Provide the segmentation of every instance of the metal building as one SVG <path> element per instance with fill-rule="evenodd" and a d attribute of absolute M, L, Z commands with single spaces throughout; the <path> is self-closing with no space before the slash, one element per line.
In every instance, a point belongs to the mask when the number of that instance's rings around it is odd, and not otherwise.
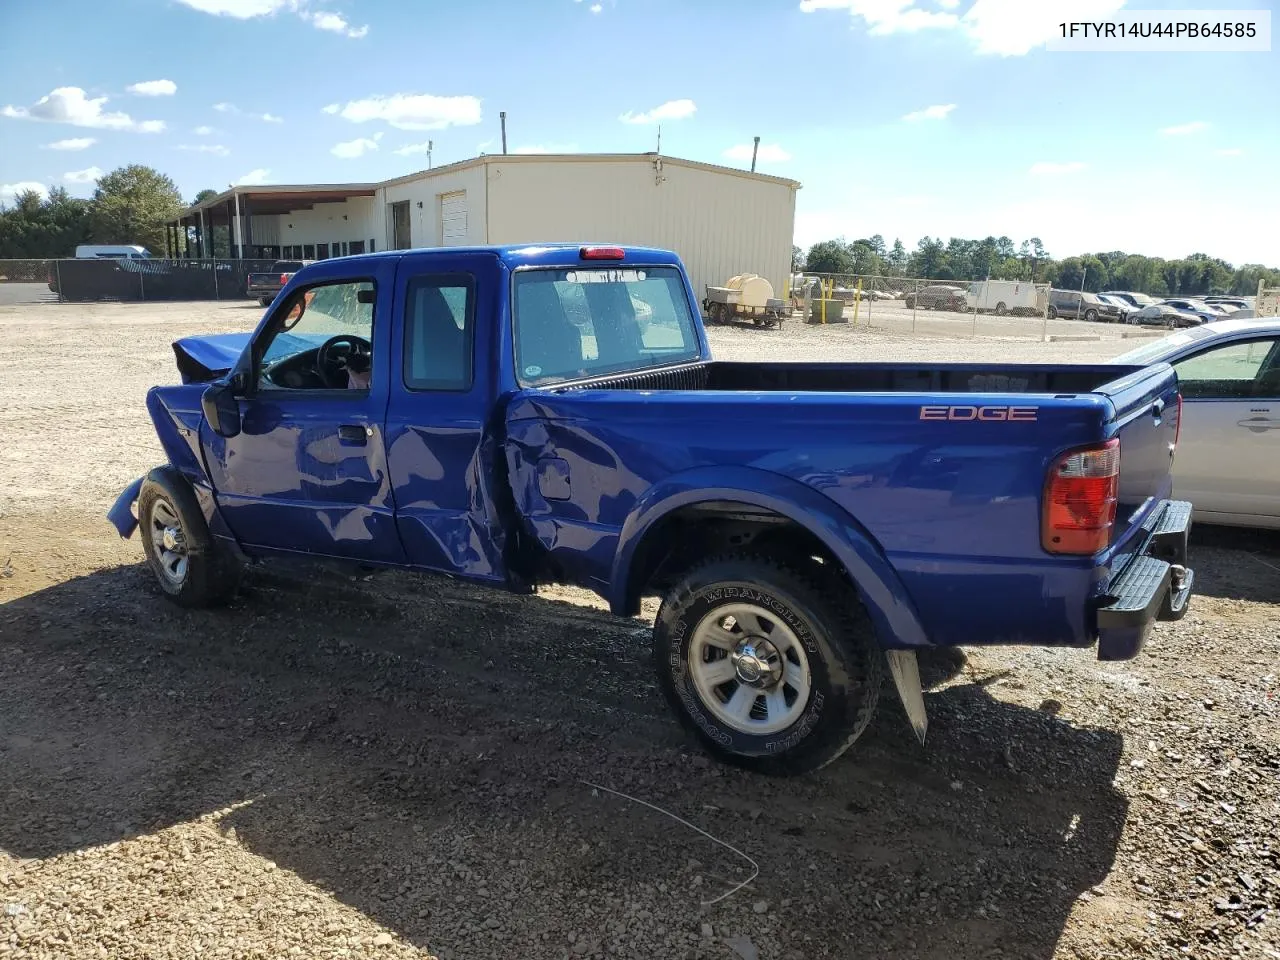
<path fill-rule="evenodd" d="M 758 273 L 770 281 L 780 297 L 790 274 L 797 181 L 650 153 L 586 155 L 488 155 L 375 184 L 237 187 L 184 212 L 171 235 L 180 255 L 214 254 L 315 259 L 378 250 L 442 246 L 550 242 L 612 242 L 674 249 L 686 263 L 697 293 L 741 273 Z"/>

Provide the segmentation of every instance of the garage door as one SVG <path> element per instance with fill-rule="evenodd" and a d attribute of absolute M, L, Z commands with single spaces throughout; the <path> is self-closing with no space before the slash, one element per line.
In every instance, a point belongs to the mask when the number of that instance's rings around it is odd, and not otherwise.
<path fill-rule="evenodd" d="M 441 246 L 466 246 L 468 234 L 468 215 L 466 191 L 441 195 L 440 204 Z"/>

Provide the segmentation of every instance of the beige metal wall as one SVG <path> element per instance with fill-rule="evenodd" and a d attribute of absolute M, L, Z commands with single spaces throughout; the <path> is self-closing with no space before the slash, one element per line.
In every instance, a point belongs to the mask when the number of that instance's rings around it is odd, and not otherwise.
<path fill-rule="evenodd" d="M 734 275 L 748 272 L 760 274 L 772 283 L 776 296 L 782 297 L 790 271 L 796 189 L 790 184 L 683 165 L 650 157 L 615 159 L 557 157 L 542 162 L 526 157 L 513 161 L 491 156 L 484 168 L 488 168 L 488 243 L 500 244 L 566 241 L 611 242 L 652 246 L 675 250 L 684 262 L 700 300 L 706 285 L 720 285 Z"/>
<path fill-rule="evenodd" d="M 388 204 L 404 201 L 410 202 L 411 248 L 437 247 L 441 244 L 440 196 L 465 191 L 467 202 L 467 243 L 471 245 L 485 244 L 485 182 L 483 164 L 478 164 L 472 167 L 438 173 L 424 172 L 415 179 L 380 187 L 375 198 L 379 222 L 377 235 L 380 249 L 390 249 L 392 241 Z"/>
<path fill-rule="evenodd" d="M 282 245 L 328 243 L 361 240 L 367 245 L 370 240 L 375 240 L 380 251 L 383 241 L 374 221 L 374 197 L 354 197 L 338 203 L 320 203 L 307 210 L 296 210 L 286 214 L 252 217 L 252 240 L 254 245 Z"/>

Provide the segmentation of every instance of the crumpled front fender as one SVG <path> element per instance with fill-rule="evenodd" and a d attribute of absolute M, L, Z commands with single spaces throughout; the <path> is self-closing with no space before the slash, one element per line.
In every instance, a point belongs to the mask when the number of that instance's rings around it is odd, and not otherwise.
<path fill-rule="evenodd" d="M 134 515 L 132 508 L 137 499 L 145 477 L 139 477 L 123 490 L 107 513 L 108 520 L 117 530 L 122 538 L 128 539 L 132 536 L 138 525 L 138 521 Z"/>

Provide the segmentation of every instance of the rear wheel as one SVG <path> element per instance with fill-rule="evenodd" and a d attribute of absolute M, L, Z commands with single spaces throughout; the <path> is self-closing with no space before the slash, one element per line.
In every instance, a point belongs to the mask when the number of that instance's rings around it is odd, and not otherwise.
<path fill-rule="evenodd" d="M 170 600 L 184 607 L 199 607 L 212 605 L 229 598 L 240 578 L 240 565 L 235 556 L 213 539 L 190 484 L 180 473 L 171 467 L 162 467 L 150 472 L 139 493 L 137 508 L 144 553 L 161 589 Z"/>
<path fill-rule="evenodd" d="M 273 297 L 264 297 L 259 297 L 259 302 L 261 306 L 265 307 L 269 307 L 273 301 Z"/>
<path fill-rule="evenodd" d="M 1047 315 L 1049 319 L 1057 319 L 1058 313 L 1056 309 L 1052 306 L 1047 309 Z"/>
<path fill-rule="evenodd" d="M 709 750 L 725 760 L 766 774 L 794 774 L 820 768 L 840 756 L 864 731 L 875 711 L 881 683 L 883 657 L 854 590 L 840 578 L 761 556 L 729 554 L 707 560 L 684 576 L 663 602 L 655 626 L 655 660 L 659 683 L 672 709 Z"/>
<path fill-rule="evenodd" d="M 996 315 L 1003 316 L 1009 311 L 1005 302 L 1002 301 L 997 303 L 995 310 Z"/>

